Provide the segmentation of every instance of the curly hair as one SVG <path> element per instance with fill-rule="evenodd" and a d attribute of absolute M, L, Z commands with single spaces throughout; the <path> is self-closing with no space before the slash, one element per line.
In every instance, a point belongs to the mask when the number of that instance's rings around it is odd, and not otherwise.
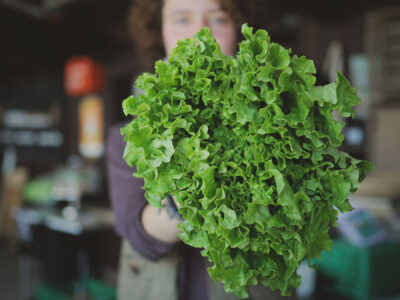
<path fill-rule="evenodd" d="M 161 16 L 163 0 L 134 0 L 128 11 L 128 27 L 137 51 L 140 56 L 140 62 L 145 70 L 149 71 L 153 68 L 155 61 L 164 57 L 165 53 L 162 38 L 162 32 L 161 27 L 162 21 Z M 242 37 L 240 31 L 242 23 L 246 22 L 257 29 L 262 28 L 270 21 L 270 16 L 266 0 L 217 0 L 220 2 L 222 9 L 229 13 L 233 20 L 236 28 L 237 41 L 241 41 Z"/>

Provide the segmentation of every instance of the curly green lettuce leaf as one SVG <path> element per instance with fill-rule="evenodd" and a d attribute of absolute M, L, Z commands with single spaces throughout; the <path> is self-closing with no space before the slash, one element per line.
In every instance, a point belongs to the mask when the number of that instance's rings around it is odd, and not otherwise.
<path fill-rule="evenodd" d="M 144 178 L 145 196 L 150 204 L 160 208 L 165 195 L 174 195 L 180 204 L 179 211 L 185 221 L 179 225 L 181 231 L 180 237 L 186 244 L 202 249 L 201 253 L 214 264 L 208 270 L 213 280 L 223 282 L 225 290 L 244 298 L 248 296 L 247 285 L 265 284 L 274 290 L 279 288 L 283 295 L 287 295 L 302 282 L 296 271 L 301 261 L 319 257 L 322 250 L 328 250 L 333 246 L 327 230 L 336 223 L 338 213 L 352 210 L 346 197 L 356 190 L 372 166 L 369 162 L 355 159 L 336 148 L 343 142 L 342 124 L 332 117 L 332 112 L 337 110 L 342 117 L 354 117 L 353 107 L 361 101 L 343 74 L 337 73 L 337 81 L 324 86 L 315 86 L 315 67 L 313 61 L 302 56 L 292 55 L 291 51 L 272 41 L 265 30 L 255 32 L 245 24 L 241 29 L 245 39 L 240 43 L 236 58 L 223 55 L 209 28 L 204 28 L 191 39 L 180 40 L 171 53 L 168 62 L 158 61 L 155 66 L 155 74 L 145 73 L 136 80 L 136 87 L 144 91 L 142 95 L 128 97 L 123 103 L 124 114 L 137 117 L 120 130 L 126 141 L 124 157 L 130 166 L 138 166 L 134 176 Z"/>

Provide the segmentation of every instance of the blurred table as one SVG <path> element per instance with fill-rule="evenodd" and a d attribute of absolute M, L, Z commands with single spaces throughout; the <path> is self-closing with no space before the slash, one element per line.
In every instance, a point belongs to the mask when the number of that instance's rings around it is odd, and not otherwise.
<path fill-rule="evenodd" d="M 382 197 L 389 198 L 393 200 L 400 199 L 400 171 L 388 171 L 378 170 L 369 174 L 361 184 L 358 190 L 355 194 L 357 196 L 363 196 Z"/>
<path fill-rule="evenodd" d="M 62 215 L 62 211 L 60 209 L 50 208 L 26 207 L 19 207 L 15 214 L 15 218 L 19 227 L 24 226 L 43 225 L 49 228 L 49 229 L 73 235 L 78 235 L 85 231 L 96 230 L 104 228 L 109 228 L 113 226 L 114 216 L 110 208 L 98 207 L 87 207 L 77 211 L 76 217 L 66 218 Z"/>
<path fill-rule="evenodd" d="M 63 209 L 52 207 L 23 206 L 17 209 L 14 213 L 18 229 L 19 237 L 22 244 L 27 245 L 34 249 L 28 255 L 22 256 L 21 270 L 26 270 L 20 277 L 20 286 L 25 287 L 27 297 L 32 291 L 33 286 L 30 271 L 30 263 L 28 257 L 37 256 L 41 262 L 44 281 L 58 289 L 68 286 L 68 282 L 74 281 L 72 291 L 74 299 L 88 299 L 85 281 L 92 276 L 89 261 L 89 253 L 97 255 L 105 249 L 109 243 L 108 234 L 113 231 L 114 216 L 112 210 L 106 207 L 87 206 L 77 210 L 73 207 L 64 207 Z M 98 261 L 95 265 L 99 267 Z M 90 253 L 90 249 L 95 250 Z"/>

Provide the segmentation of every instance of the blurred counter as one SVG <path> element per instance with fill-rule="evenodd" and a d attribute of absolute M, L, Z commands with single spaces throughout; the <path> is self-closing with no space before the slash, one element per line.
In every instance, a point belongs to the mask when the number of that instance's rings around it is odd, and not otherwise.
<path fill-rule="evenodd" d="M 400 171 L 386 171 L 380 170 L 373 172 L 367 176 L 360 186 L 358 190 L 354 195 L 358 196 L 385 197 L 394 200 L 400 199 Z"/>
<path fill-rule="evenodd" d="M 20 234 L 24 235 L 30 226 L 35 225 L 44 225 L 52 230 L 74 235 L 78 235 L 85 231 L 89 231 L 113 227 L 114 217 L 113 213 L 109 208 L 97 207 L 89 207 L 81 209 L 78 211 L 73 207 L 66 207 L 62 210 L 53 208 L 21 207 L 15 211 L 15 216 Z"/>

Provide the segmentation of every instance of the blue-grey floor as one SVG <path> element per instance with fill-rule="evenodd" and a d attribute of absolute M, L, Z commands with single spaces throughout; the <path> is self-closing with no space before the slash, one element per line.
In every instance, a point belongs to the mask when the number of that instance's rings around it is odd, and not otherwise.
<path fill-rule="evenodd" d="M 12 252 L 8 246 L 4 242 L 0 244 L 0 299 L 4 299 L 17 300 L 19 299 L 19 284 L 18 267 L 19 263 L 18 262 L 18 258 L 17 254 Z"/>
<path fill-rule="evenodd" d="M 4 239 L 0 238 L 0 300 L 30 300 L 34 299 L 34 288 L 40 280 L 38 265 L 37 261 L 29 257 L 18 252 L 16 248 L 9 245 Z"/>

